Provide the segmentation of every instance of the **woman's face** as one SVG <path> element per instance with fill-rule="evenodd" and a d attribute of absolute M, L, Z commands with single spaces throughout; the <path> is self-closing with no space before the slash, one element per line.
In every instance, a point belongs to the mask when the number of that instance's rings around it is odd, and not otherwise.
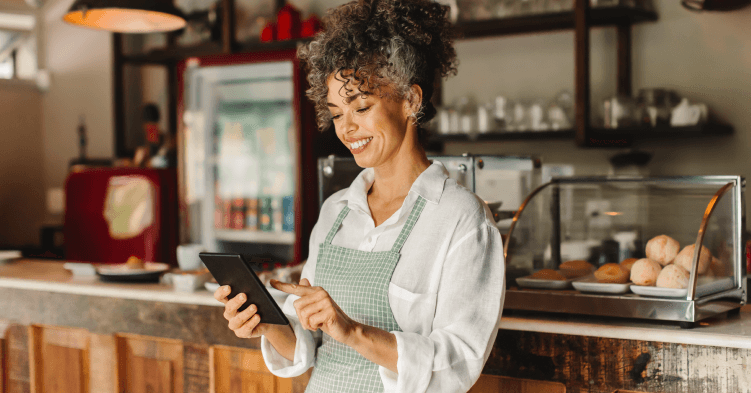
<path fill-rule="evenodd" d="M 406 137 L 409 121 L 410 107 L 404 99 L 393 98 L 389 95 L 391 91 L 389 87 L 381 87 L 381 91 L 371 94 L 360 93 L 358 89 L 351 85 L 346 86 L 352 91 L 345 90 L 342 78 L 335 78 L 332 73 L 328 80 L 328 106 L 331 113 L 337 136 L 352 153 L 358 165 L 363 168 L 376 167 L 380 166 L 396 157 L 402 147 L 402 143 Z M 354 98 L 347 102 L 342 94 L 348 94 Z"/>

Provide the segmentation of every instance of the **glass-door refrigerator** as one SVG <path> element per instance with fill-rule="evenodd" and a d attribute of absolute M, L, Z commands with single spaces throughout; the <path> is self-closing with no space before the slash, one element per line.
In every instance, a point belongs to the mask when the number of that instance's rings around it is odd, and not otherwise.
<path fill-rule="evenodd" d="M 178 68 L 179 167 L 181 226 L 181 243 L 201 243 L 204 249 L 215 252 L 238 252 L 247 256 L 267 258 L 275 262 L 296 263 L 307 257 L 307 240 L 317 215 L 315 158 L 311 147 L 316 136 L 312 107 L 304 99 L 305 86 L 293 50 L 186 59 Z"/>

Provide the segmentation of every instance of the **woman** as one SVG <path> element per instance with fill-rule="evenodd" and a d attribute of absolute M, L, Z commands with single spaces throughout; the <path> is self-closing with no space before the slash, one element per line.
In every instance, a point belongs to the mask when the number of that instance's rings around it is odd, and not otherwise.
<path fill-rule="evenodd" d="M 456 56 L 452 45 L 451 24 L 446 20 L 447 8 L 429 0 L 367 0 L 343 5 L 328 13 L 325 22 L 326 29 L 298 53 L 309 69 L 310 97 L 315 103 L 321 129 L 332 121 L 338 138 L 351 150 L 358 165 L 366 168 L 349 187 L 326 199 L 310 238 L 310 253 L 299 285 L 271 282 L 274 287 L 291 294 L 283 308 L 292 323 L 288 326 L 265 325 L 253 306 L 238 314 L 237 309 L 245 300 L 244 294 L 228 300 L 229 287 L 219 287 L 214 296 L 225 303 L 225 317 L 237 337 L 261 337 L 262 351 L 268 368 L 277 376 L 294 377 L 315 366 L 307 392 L 466 392 L 475 383 L 491 350 L 500 320 L 504 290 L 504 267 L 501 237 L 484 202 L 449 178 L 440 162 L 430 162 L 420 144 L 421 125 L 436 114 L 430 102 L 436 73 L 442 77 L 456 72 Z"/>

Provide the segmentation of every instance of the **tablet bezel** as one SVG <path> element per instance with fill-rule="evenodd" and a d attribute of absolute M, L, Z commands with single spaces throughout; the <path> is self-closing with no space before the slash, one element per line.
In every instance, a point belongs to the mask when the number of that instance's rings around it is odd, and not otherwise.
<path fill-rule="evenodd" d="M 227 298 L 231 299 L 240 293 L 246 293 L 247 300 L 238 310 L 239 313 L 253 303 L 257 306 L 257 312 L 261 317 L 261 323 L 280 325 L 288 325 L 289 321 L 281 309 L 279 305 L 268 291 L 257 275 L 242 255 L 234 253 L 218 253 L 200 252 L 199 256 L 214 277 L 220 285 L 230 285 L 231 291 Z M 243 292 L 241 288 L 237 289 L 237 282 L 229 282 L 225 280 L 220 281 L 217 275 L 224 277 L 226 273 L 230 273 L 229 277 L 242 280 L 242 283 L 238 286 L 249 285 L 255 289 L 254 293 Z"/>

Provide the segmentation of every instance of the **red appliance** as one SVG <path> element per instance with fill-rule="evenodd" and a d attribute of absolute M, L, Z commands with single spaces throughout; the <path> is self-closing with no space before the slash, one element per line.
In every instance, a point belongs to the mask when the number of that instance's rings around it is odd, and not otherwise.
<path fill-rule="evenodd" d="M 70 173 L 65 183 L 66 205 L 64 231 L 66 247 L 66 260 L 105 263 L 124 263 L 130 256 L 136 256 L 148 262 L 163 262 L 176 265 L 176 249 L 178 241 L 178 218 L 177 183 L 176 169 L 126 168 L 91 168 Z M 114 238 L 110 232 L 110 225 L 105 213 L 108 207 L 106 203 L 111 180 L 126 179 L 126 175 L 147 184 L 142 180 L 149 179 L 153 212 L 151 223 L 133 237 L 123 238 Z"/>

